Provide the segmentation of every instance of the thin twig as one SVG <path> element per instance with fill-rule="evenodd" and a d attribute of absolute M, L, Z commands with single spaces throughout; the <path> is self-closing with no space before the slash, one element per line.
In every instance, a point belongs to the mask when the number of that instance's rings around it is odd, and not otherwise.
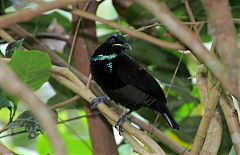
<path fill-rule="evenodd" d="M 56 104 L 50 107 L 53 109 L 58 109 L 64 107 L 73 103 L 74 102 L 75 102 L 81 98 L 80 96 L 77 95 L 73 96 L 73 97 L 62 102 Z"/>
<path fill-rule="evenodd" d="M 77 36 L 79 31 L 79 29 L 82 19 L 82 18 L 81 16 L 78 20 L 74 33 L 74 35 L 70 51 L 68 59 L 68 63 L 67 61 L 68 65 L 68 69 L 69 68 L 71 61 L 72 56 L 76 41 Z M 90 3 L 90 1 L 88 1 L 85 5 L 83 9 L 83 11 L 87 11 L 86 10 L 88 7 Z"/>
<path fill-rule="evenodd" d="M 180 65 L 183 57 L 184 55 L 184 51 L 183 51 L 179 60 L 176 67 L 173 75 L 171 80 L 170 85 L 167 92 L 166 97 L 167 98 L 169 94 L 173 84 L 175 78 Z M 155 126 L 160 116 L 160 114 L 158 113 L 153 124 L 155 125 L 153 126 Z"/>
<path fill-rule="evenodd" d="M 92 78 L 92 74 L 90 72 L 89 76 L 86 86 L 88 88 L 90 88 L 90 86 Z"/>
<path fill-rule="evenodd" d="M 199 32 L 196 23 L 195 25 L 196 22 L 194 16 L 190 7 L 189 2 L 190 1 L 186 0 L 183 1 L 187 12 L 189 17 L 190 17 L 190 21 L 195 24 L 192 25 L 194 30 L 195 34 L 199 36 L 198 33 Z"/>

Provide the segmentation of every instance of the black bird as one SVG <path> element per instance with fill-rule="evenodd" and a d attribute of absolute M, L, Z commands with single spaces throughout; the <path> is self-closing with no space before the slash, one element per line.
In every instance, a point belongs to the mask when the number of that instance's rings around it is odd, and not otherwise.
<path fill-rule="evenodd" d="M 120 118 L 117 123 L 115 127 L 119 127 L 121 133 L 121 127 L 125 120 L 127 120 L 129 114 L 133 111 L 137 110 L 142 107 L 147 107 L 151 109 L 161 113 L 164 120 L 168 123 L 171 128 L 175 129 L 179 129 L 179 126 L 174 119 L 168 109 L 166 105 L 166 99 L 163 91 L 155 79 L 140 65 L 127 55 L 124 52 L 125 49 L 131 49 L 131 47 L 123 36 L 118 34 L 113 34 L 102 44 L 96 49 L 93 55 L 90 60 L 90 65 L 91 73 L 93 78 L 108 96 L 113 100 L 120 104 L 129 109 L 129 111 Z M 107 102 L 108 97 L 99 97 L 95 99 L 90 103 L 94 106 L 101 101 Z"/>

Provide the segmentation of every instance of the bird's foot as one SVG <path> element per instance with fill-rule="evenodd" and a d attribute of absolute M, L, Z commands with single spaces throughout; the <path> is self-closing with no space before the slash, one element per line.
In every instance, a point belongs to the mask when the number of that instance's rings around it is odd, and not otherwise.
<path fill-rule="evenodd" d="M 98 114 L 98 112 L 96 110 L 97 105 L 102 102 L 108 104 L 107 102 L 111 99 L 110 98 L 106 96 L 99 96 L 101 97 L 97 97 L 93 99 L 90 103 L 90 106 L 93 111 L 94 109 L 94 113 Z"/>
<path fill-rule="evenodd" d="M 119 132 L 120 137 L 121 136 L 121 132 L 124 132 L 123 127 L 122 127 L 125 121 L 129 120 L 128 115 L 129 117 L 129 113 L 125 113 L 127 114 L 122 115 L 122 117 L 116 122 L 115 127 Z"/>

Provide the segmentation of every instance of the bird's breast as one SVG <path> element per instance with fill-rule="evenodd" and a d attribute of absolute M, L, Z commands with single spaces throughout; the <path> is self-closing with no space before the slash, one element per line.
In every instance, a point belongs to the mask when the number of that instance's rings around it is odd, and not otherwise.
<path fill-rule="evenodd" d="M 116 89 L 122 87 L 126 85 L 119 77 L 117 74 L 116 70 L 115 65 L 112 61 L 95 61 L 90 63 L 91 75 L 92 73 L 93 78 L 98 84 L 99 85 L 104 89 Z"/>

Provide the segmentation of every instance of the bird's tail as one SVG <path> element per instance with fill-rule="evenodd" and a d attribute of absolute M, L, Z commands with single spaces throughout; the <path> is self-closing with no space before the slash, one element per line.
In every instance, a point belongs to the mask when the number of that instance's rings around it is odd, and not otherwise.
<path fill-rule="evenodd" d="M 168 123 L 171 128 L 179 130 L 179 126 L 176 122 L 168 110 L 167 112 L 161 113 L 163 117 L 164 120 Z"/>
<path fill-rule="evenodd" d="M 179 130 L 179 126 L 174 119 L 167 107 L 165 103 L 162 103 L 156 102 L 152 104 L 151 108 L 154 110 L 156 110 L 161 113 L 161 114 L 163 118 L 168 124 L 171 128 Z"/>

